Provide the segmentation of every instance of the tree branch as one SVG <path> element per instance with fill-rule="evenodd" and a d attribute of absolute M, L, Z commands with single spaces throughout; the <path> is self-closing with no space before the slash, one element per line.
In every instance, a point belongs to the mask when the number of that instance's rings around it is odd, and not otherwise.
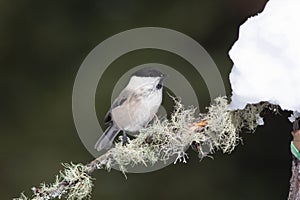
<path fill-rule="evenodd" d="M 262 111 L 266 108 L 275 109 L 270 104 L 264 103 L 249 105 L 244 110 L 230 111 L 227 97 L 218 97 L 215 101 L 208 109 L 207 113 L 197 115 L 194 108 L 185 109 L 183 105 L 179 101 L 175 100 L 175 107 L 170 119 L 155 120 L 151 125 L 146 128 L 141 130 L 139 135 L 125 146 L 122 145 L 122 141 L 116 143 L 114 147 L 109 150 L 104 154 L 85 165 L 81 164 L 62 164 L 66 168 L 56 176 L 56 180 L 53 184 L 47 185 L 43 184 L 39 187 L 32 187 L 33 194 L 31 199 L 36 200 L 47 200 L 57 198 L 65 197 L 69 200 L 89 198 L 93 187 L 93 182 L 92 173 L 98 169 L 104 169 L 109 170 L 113 167 L 117 167 L 125 174 L 129 166 L 141 165 L 150 166 L 159 161 L 166 161 L 175 155 L 177 157 L 174 164 L 178 161 L 186 162 L 186 155 L 185 151 L 188 146 L 192 146 L 197 152 L 200 159 L 210 155 L 216 150 L 220 150 L 224 153 L 228 153 L 232 152 L 241 139 L 238 135 L 242 128 L 250 131 L 254 131 L 258 125 L 257 118 Z M 15 198 L 15 200 L 30 200 L 23 193 L 19 198 Z"/>

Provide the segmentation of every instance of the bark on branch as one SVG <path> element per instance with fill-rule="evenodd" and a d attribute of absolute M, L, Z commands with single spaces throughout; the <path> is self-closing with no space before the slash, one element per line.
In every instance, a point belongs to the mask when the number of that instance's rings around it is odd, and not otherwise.
<path fill-rule="evenodd" d="M 294 156 L 293 155 L 292 164 L 292 175 L 290 179 L 290 188 L 289 193 L 288 200 L 300 200 L 300 192 L 299 188 L 300 184 L 300 160 L 299 160 Z M 298 119 L 293 122 L 293 129 L 294 131 L 299 130 L 299 119 Z"/>

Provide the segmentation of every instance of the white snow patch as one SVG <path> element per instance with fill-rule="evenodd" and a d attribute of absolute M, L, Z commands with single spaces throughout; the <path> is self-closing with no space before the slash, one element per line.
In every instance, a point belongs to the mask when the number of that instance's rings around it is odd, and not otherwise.
<path fill-rule="evenodd" d="M 258 114 L 256 114 L 256 120 L 257 124 L 261 126 L 264 125 L 264 121 L 262 117 Z"/>
<path fill-rule="evenodd" d="M 296 111 L 294 111 L 293 114 L 292 113 L 290 117 L 288 117 L 288 118 L 291 123 L 293 123 L 296 119 L 300 117 L 300 113 Z"/>
<path fill-rule="evenodd" d="M 248 103 L 252 104 L 264 101 L 279 105 L 282 109 L 296 111 L 300 112 L 300 11 L 300 0 L 271 0 L 267 3 L 263 12 L 254 17 L 250 17 L 244 24 L 240 26 L 239 37 L 233 46 L 229 53 L 230 57 L 233 61 L 234 65 L 230 74 L 230 80 L 233 92 L 232 95 L 231 109 L 243 109 Z"/>

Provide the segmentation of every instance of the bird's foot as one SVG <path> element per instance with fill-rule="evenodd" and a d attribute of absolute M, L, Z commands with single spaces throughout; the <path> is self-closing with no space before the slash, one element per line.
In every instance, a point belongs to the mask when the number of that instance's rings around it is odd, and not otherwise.
<path fill-rule="evenodd" d="M 127 135 L 125 131 L 123 131 L 122 141 L 122 145 L 125 146 L 127 146 L 125 145 L 129 143 Z"/>

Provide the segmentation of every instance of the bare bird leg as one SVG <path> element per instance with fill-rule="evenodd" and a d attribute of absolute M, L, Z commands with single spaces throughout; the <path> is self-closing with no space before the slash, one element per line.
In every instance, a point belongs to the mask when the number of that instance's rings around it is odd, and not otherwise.
<path fill-rule="evenodd" d="M 123 130 L 122 144 L 124 146 L 129 143 L 128 140 L 128 138 L 126 134 L 125 130 Z"/>

